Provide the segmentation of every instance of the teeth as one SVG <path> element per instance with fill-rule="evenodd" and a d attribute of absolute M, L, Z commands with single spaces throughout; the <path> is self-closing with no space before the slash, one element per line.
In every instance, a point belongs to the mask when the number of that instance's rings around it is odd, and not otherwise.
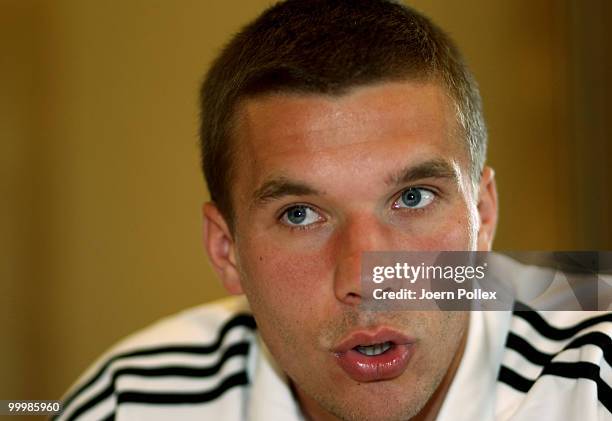
<path fill-rule="evenodd" d="M 392 346 L 391 342 L 385 342 L 381 343 L 367 346 L 362 346 L 360 345 L 356 347 L 356 350 L 361 353 L 368 356 L 374 356 L 379 355 L 387 351 Z"/>

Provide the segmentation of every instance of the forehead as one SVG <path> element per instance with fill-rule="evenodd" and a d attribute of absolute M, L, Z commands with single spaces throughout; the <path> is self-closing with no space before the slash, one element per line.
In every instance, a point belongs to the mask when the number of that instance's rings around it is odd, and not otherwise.
<path fill-rule="evenodd" d="M 234 133 L 237 166 L 233 188 L 243 194 L 255 189 L 269 176 L 286 176 L 290 178 L 298 173 L 309 172 L 312 176 L 341 178 L 338 172 L 358 168 L 362 174 L 369 171 L 378 173 L 395 164 L 404 166 L 418 160 L 447 158 L 467 165 L 467 152 L 459 134 L 454 104 L 444 89 L 435 83 L 395 82 L 357 88 L 343 96 L 330 96 L 311 94 L 273 94 L 250 99 L 241 104 Z"/>

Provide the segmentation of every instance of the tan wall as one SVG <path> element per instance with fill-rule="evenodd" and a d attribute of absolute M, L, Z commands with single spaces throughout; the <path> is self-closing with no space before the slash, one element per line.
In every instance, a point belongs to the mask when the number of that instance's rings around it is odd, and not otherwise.
<path fill-rule="evenodd" d="M 29 370 L 28 364 L 33 361 L 30 345 L 35 323 L 33 311 L 40 302 L 28 298 L 34 283 L 32 272 L 30 240 L 35 234 L 31 226 L 34 199 L 32 181 L 29 171 L 33 133 L 35 129 L 31 114 L 34 104 L 33 96 L 36 61 L 36 54 L 34 22 L 35 9 L 34 4 L 13 1 L 4 3 L 0 15 L 0 333 L 0 396 L 7 400 L 15 392 L 24 397 L 24 392 L 29 389 L 27 374 Z"/>
<path fill-rule="evenodd" d="M 1 398 L 57 398 L 84 368 L 114 341 L 157 318 L 222 295 L 201 248 L 199 207 L 207 195 L 198 169 L 197 134 L 197 89 L 203 73 L 215 52 L 238 27 L 254 16 L 269 1 L 69 0 L 37 1 L 1 0 L 2 94 L 0 98 L 2 163 L 1 268 Z M 567 17 L 558 0 L 471 1 L 421 0 L 414 2 L 456 37 L 480 81 L 491 134 L 490 163 L 496 167 L 501 197 L 501 223 L 496 244 L 498 249 L 560 249 L 589 247 L 589 239 L 580 237 L 580 222 L 568 201 L 570 109 L 571 78 L 568 72 Z"/>

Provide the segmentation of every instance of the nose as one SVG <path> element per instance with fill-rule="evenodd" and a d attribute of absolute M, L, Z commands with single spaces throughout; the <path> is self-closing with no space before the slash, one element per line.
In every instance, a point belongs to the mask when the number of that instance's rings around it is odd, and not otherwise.
<path fill-rule="evenodd" d="M 335 251 L 336 257 L 333 287 L 336 299 L 345 305 L 356 306 L 362 302 L 361 263 L 362 253 L 366 251 L 375 251 L 385 250 L 386 240 L 385 242 L 384 228 L 379 222 L 370 216 L 354 217 L 346 221 L 337 233 L 335 240 Z"/>

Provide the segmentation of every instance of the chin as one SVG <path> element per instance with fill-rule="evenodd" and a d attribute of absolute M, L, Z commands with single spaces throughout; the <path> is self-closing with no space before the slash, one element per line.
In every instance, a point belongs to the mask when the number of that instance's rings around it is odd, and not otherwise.
<path fill-rule="evenodd" d="M 364 383 L 359 383 L 347 377 L 341 380 L 331 379 L 322 384 L 319 378 L 303 378 L 293 382 L 294 386 L 302 404 L 303 409 L 313 415 L 313 406 L 317 406 L 316 412 L 332 414 L 339 419 L 350 421 L 364 420 L 381 421 L 408 420 L 417 415 L 422 410 L 433 395 L 443 377 L 443 373 L 432 374 L 430 370 L 427 378 L 415 378 L 409 373 L 405 373 L 396 379 Z"/>

